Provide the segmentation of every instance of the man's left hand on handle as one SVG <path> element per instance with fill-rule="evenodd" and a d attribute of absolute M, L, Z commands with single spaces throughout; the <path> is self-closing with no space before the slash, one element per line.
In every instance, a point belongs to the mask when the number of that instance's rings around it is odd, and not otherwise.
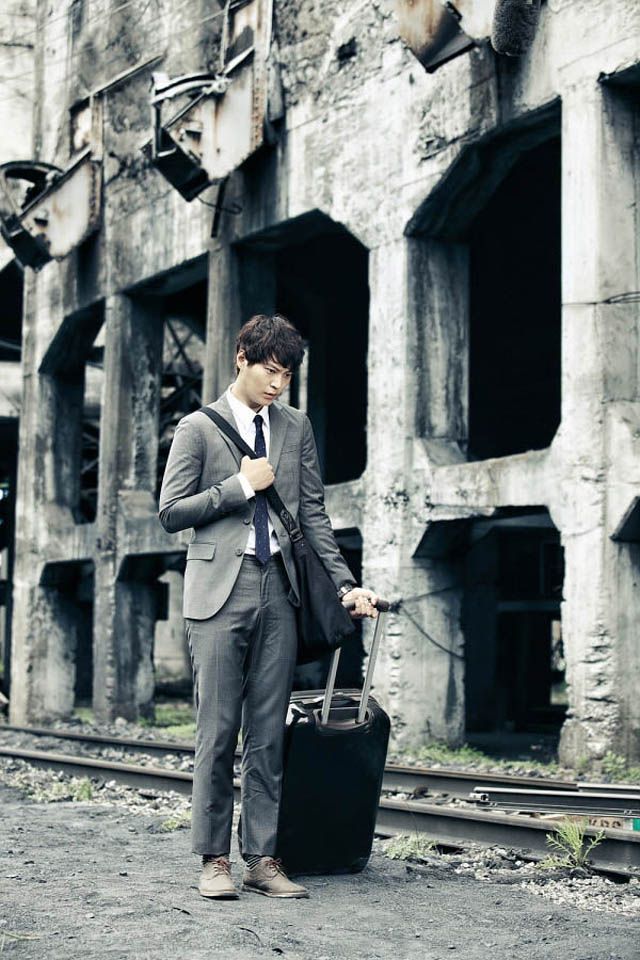
<path fill-rule="evenodd" d="M 374 591 L 365 588 L 355 587 L 342 597 L 342 604 L 350 608 L 349 612 L 354 619 L 358 618 L 370 617 L 374 619 L 378 617 L 379 613 L 375 605 L 378 598 Z"/>

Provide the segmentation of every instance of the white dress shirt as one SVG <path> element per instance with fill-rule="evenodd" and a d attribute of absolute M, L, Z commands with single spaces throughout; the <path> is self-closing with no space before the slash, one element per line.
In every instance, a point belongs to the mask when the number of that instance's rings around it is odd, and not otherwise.
<path fill-rule="evenodd" d="M 264 406 L 258 411 L 253 410 L 234 396 L 231 385 L 227 391 L 226 396 L 236 422 L 240 436 L 251 448 L 255 449 L 256 430 L 254 420 L 255 416 L 259 414 L 263 420 L 263 431 L 268 459 L 270 447 L 270 431 L 269 406 Z M 240 471 L 237 475 L 248 500 L 255 496 L 255 492 L 247 478 Z M 280 546 L 272 524 L 269 518 L 268 524 L 270 539 L 271 555 L 280 551 Z M 255 555 L 255 528 L 252 523 L 245 554 Z"/>

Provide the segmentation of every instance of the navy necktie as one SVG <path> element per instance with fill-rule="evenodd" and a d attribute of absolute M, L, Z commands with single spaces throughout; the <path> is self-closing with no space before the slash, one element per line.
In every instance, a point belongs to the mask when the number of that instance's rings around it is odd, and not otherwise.
<path fill-rule="evenodd" d="M 256 505 L 254 517 L 255 541 L 256 558 L 263 564 L 268 562 L 271 556 L 268 523 L 267 501 L 264 493 L 256 491 Z M 263 430 L 263 417 L 258 414 L 254 419 L 256 429 L 255 452 L 258 457 L 266 457 L 266 445 Z"/>

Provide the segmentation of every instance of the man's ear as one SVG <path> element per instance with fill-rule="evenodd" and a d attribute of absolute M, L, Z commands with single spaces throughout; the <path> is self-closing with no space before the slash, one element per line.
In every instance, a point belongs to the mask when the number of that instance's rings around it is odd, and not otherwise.
<path fill-rule="evenodd" d="M 246 355 L 244 349 L 240 348 L 238 351 L 236 357 L 236 366 L 238 370 L 245 364 L 246 360 Z"/>

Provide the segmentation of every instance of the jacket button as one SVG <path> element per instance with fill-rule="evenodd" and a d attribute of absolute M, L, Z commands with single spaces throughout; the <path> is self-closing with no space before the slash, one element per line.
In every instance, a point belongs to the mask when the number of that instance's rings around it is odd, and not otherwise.
<path fill-rule="evenodd" d="M 251 521 L 250 520 L 249 518 L 245 518 L 244 517 L 243 522 L 245 525 L 249 525 Z"/>
<path fill-rule="evenodd" d="M 236 548 L 235 552 L 236 554 L 236 556 L 242 556 L 244 552 L 242 548 Z"/>

